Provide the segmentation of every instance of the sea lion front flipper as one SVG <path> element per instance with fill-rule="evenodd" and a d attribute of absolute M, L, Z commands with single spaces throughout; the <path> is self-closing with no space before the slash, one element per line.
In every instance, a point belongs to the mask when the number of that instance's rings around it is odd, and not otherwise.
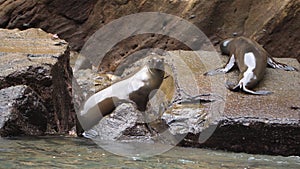
<path fill-rule="evenodd" d="M 280 63 L 274 60 L 274 59 L 270 57 L 269 56 L 267 60 L 268 66 L 269 66 L 275 69 L 281 69 L 287 71 L 298 71 L 297 69 L 291 66 L 285 65 L 287 64 Z"/>
<path fill-rule="evenodd" d="M 221 68 L 209 71 L 203 74 L 206 76 L 211 76 L 219 74 L 223 74 L 226 73 L 234 67 L 235 63 L 235 58 L 233 54 L 230 58 L 230 59 L 224 68 Z"/>

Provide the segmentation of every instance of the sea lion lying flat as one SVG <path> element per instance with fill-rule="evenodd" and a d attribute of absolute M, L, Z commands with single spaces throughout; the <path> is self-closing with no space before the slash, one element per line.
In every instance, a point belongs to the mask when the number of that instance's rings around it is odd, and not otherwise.
<path fill-rule="evenodd" d="M 287 65 L 276 62 L 268 53 L 263 47 L 256 42 L 248 38 L 244 37 L 238 37 L 234 38 L 230 38 L 225 40 L 221 42 L 220 47 L 222 53 L 231 57 L 225 67 L 210 71 L 203 75 L 214 75 L 222 73 L 226 73 L 234 67 L 234 65 L 237 65 L 240 71 L 240 78 L 239 82 L 236 86 L 230 82 L 226 82 L 226 86 L 229 90 L 236 91 L 241 89 L 245 92 L 252 94 L 259 95 L 263 95 L 270 94 L 270 91 L 255 91 L 249 90 L 255 87 L 258 83 L 264 76 L 267 65 L 275 69 L 280 69 L 288 71 L 295 71 L 295 68 Z"/>
<path fill-rule="evenodd" d="M 101 120 L 103 116 L 105 116 L 113 112 L 113 111 L 120 103 L 129 102 L 134 102 L 137 106 L 138 110 L 145 111 L 147 104 L 149 100 L 153 95 L 155 91 L 159 88 L 163 80 L 164 76 L 164 61 L 162 58 L 154 57 L 149 60 L 147 64 L 134 74 L 120 81 L 115 83 L 108 87 L 96 93 L 87 99 L 82 109 L 78 114 L 78 118 L 81 125 L 84 130 L 89 130 Z"/>

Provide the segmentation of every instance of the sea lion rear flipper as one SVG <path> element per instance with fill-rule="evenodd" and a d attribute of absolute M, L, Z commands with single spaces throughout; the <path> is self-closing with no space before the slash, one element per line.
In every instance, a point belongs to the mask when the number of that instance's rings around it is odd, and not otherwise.
<path fill-rule="evenodd" d="M 234 83 L 227 81 L 225 85 L 227 89 L 228 89 L 232 91 L 236 92 L 240 90 L 240 85 L 239 84 L 235 85 Z"/>
<path fill-rule="evenodd" d="M 265 95 L 272 94 L 272 92 L 268 91 L 261 90 L 259 91 L 254 91 L 247 89 L 244 85 L 243 87 L 243 91 L 254 95 Z"/>
<path fill-rule="evenodd" d="M 91 129 L 89 130 L 84 132 L 83 135 L 85 138 L 90 138 L 88 139 L 94 138 L 100 135 L 98 133 L 96 130 Z"/>
<path fill-rule="evenodd" d="M 274 59 L 270 57 L 269 56 L 267 60 L 268 66 L 269 66 L 275 69 L 281 69 L 287 71 L 298 71 L 297 69 L 291 66 L 285 65 L 287 64 L 280 63 L 274 60 Z"/>
<path fill-rule="evenodd" d="M 206 72 L 206 73 L 203 74 L 206 76 L 212 76 L 214 75 L 227 73 L 229 71 L 233 68 L 235 64 L 235 59 L 233 54 L 230 58 L 230 59 L 224 68 L 220 68 Z"/>
<path fill-rule="evenodd" d="M 249 89 L 247 89 L 243 84 L 243 91 L 250 94 L 257 95 L 265 95 L 272 94 L 272 92 L 268 91 L 261 90 L 259 91 L 253 91 Z M 236 85 L 234 83 L 227 81 L 226 84 L 226 88 L 227 88 L 232 91 L 236 92 L 240 90 L 241 89 L 240 87 L 240 83 Z"/>

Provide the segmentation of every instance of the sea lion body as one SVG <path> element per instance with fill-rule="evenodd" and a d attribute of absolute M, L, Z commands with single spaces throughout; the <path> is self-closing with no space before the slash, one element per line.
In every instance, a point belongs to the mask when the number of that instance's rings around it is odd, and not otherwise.
<path fill-rule="evenodd" d="M 236 38 L 229 42 L 228 47 L 228 48 L 230 52 L 229 56 L 233 55 L 236 61 L 235 62 L 238 67 L 240 71 L 240 75 L 239 76 L 240 81 L 239 83 L 241 88 L 244 85 L 247 89 L 251 89 L 255 87 L 258 83 L 259 81 L 263 79 L 265 72 L 267 64 L 267 53 L 265 53 L 263 49 L 255 42 L 245 38 L 241 37 L 240 38 Z"/>
<path fill-rule="evenodd" d="M 256 42 L 248 38 L 244 37 L 238 37 L 234 38 L 230 38 L 225 40 L 221 42 L 220 47 L 222 54 L 229 55 L 230 59 L 224 68 L 221 68 L 207 72 L 205 75 L 213 75 L 221 73 L 226 73 L 234 67 L 236 64 L 240 71 L 239 80 L 239 84 L 235 85 L 230 82 L 227 82 L 226 87 L 233 91 L 237 91 L 241 89 L 246 92 L 251 94 L 264 95 L 272 93 L 268 91 L 252 91 L 253 88 L 263 79 L 267 65 L 268 65 L 274 68 L 277 68 L 289 71 L 297 69 L 290 66 L 276 62 L 270 56 L 267 51 L 265 51 L 263 47 Z"/>
<path fill-rule="evenodd" d="M 160 87 L 164 77 L 164 61 L 160 58 L 155 57 L 150 60 L 146 66 L 142 67 L 139 71 L 132 75 L 127 78 L 115 83 L 108 87 L 96 93 L 87 99 L 82 109 L 78 114 L 78 118 L 81 125 L 84 130 L 88 130 L 98 123 L 102 118 L 102 117 L 112 113 L 115 108 L 121 103 L 130 102 L 134 102 L 137 106 L 138 110 L 142 111 L 146 111 L 146 106 L 148 102 L 151 97 L 150 93 L 153 92 Z"/>

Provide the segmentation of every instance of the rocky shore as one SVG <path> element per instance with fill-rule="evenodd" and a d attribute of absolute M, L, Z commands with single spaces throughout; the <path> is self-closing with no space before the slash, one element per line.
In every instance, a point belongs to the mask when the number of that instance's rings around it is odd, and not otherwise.
<path fill-rule="evenodd" d="M 106 2 L 101 0 L 83 1 L 71 0 L 62 5 L 59 0 L 49 1 L 22 0 L 18 1 L 7 0 L 0 3 L 0 19 L 0 35 L 0 137 L 18 136 L 67 135 L 74 132 L 77 123 L 75 110 L 79 100 L 72 98 L 72 83 L 73 73 L 70 64 L 70 52 L 79 51 L 91 35 L 101 27 L 117 18 L 130 14 L 139 12 L 158 11 L 176 15 L 189 21 L 201 29 L 209 38 L 216 48 L 222 38 L 229 37 L 233 34 L 242 35 L 253 38 L 266 48 L 269 53 L 276 57 L 290 57 L 288 58 L 274 58 L 278 61 L 295 67 L 300 70 L 299 61 L 299 24 L 299 1 L 295 0 L 267 2 L 261 1 L 246 2 L 241 0 L 225 1 L 149 1 L 137 2 L 131 0 Z M 168 56 L 176 55 L 185 61 L 195 76 L 195 85 L 198 89 L 196 94 L 203 96 L 197 100 L 197 105 L 177 103 L 161 114 L 155 114 L 151 108 L 147 113 L 154 118 L 147 128 L 143 122 L 144 114 L 135 110 L 134 105 L 126 104 L 119 107 L 109 116 L 105 118 L 94 128 L 103 139 L 120 141 L 137 140 L 143 142 L 167 141 L 181 146 L 210 148 L 241 152 L 280 155 L 300 155 L 300 73 L 277 70 L 268 68 L 264 79 L 256 89 L 270 90 L 274 94 L 266 96 L 255 96 L 231 92 L 225 89 L 224 84 L 226 80 L 236 82 L 238 78 L 238 72 L 234 71 L 224 76 L 208 77 L 202 76 L 205 71 L 224 65 L 227 58 L 220 56 L 215 52 L 199 51 L 197 56 L 178 40 L 160 35 L 147 34 L 131 37 L 122 41 L 112 48 L 105 56 L 100 66 L 94 69 L 102 72 L 113 72 L 127 57 L 140 50 L 147 48 L 160 48 L 168 52 Z M 174 60 L 168 63 L 176 72 L 164 81 L 162 91 L 175 95 L 166 97 L 168 105 L 179 95 L 175 83 L 187 93 L 194 94 L 184 76 L 185 70 Z M 89 70 L 75 77 L 80 80 L 81 87 L 90 80 L 94 80 L 100 74 L 95 74 L 89 79 L 84 79 Z M 215 106 L 219 108 L 216 114 L 210 114 Z M 168 136 L 161 136 L 161 131 L 168 130 Z M 213 58 L 221 58 L 221 62 L 215 63 Z M 109 84 L 107 80 L 100 79 L 100 83 Z M 127 75 L 132 70 L 125 70 L 123 76 Z M 171 136 L 183 139 L 174 140 Z M 131 65 L 133 69 L 140 65 Z M 158 104 L 151 101 L 151 105 Z"/>

